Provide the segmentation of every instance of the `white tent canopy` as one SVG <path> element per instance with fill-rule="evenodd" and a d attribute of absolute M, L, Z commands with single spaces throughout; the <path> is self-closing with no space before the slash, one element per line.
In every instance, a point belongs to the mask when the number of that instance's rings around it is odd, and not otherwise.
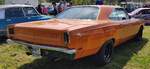
<path fill-rule="evenodd" d="M 38 0 L 5 0 L 5 4 L 20 4 L 33 5 L 35 8 L 38 4 Z"/>

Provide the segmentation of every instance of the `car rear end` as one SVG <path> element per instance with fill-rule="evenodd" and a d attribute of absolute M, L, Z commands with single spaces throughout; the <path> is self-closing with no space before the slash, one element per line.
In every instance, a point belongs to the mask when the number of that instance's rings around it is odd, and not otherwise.
<path fill-rule="evenodd" d="M 55 57 L 60 57 L 61 55 L 61 58 L 74 59 L 78 59 L 82 57 L 89 56 L 89 54 L 84 54 L 82 53 L 86 51 L 83 48 L 83 46 L 86 46 L 85 40 L 86 41 L 88 40 L 84 38 L 83 36 L 81 40 L 81 36 L 82 36 L 88 33 L 86 33 L 81 35 L 81 31 L 86 31 L 88 30 L 84 28 L 86 28 L 97 25 L 98 23 L 96 20 L 98 16 L 97 16 L 99 13 L 99 8 L 94 6 L 95 7 L 77 7 L 79 10 L 84 8 L 85 11 L 88 10 L 93 10 L 89 12 L 91 13 L 86 12 L 87 13 L 83 15 L 89 16 L 91 14 L 95 13 L 95 15 L 91 17 L 85 17 L 79 16 L 78 18 L 70 19 L 67 18 L 73 18 L 73 16 L 70 17 L 70 14 L 69 17 L 65 13 L 65 12 L 57 16 L 57 18 L 55 19 L 40 21 L 33 22 L 21 24 L 17 24 L 9 27 L 9 35 L 8 35 L 10 39 L 9 38 L 8 42 L 15 42 L 23 44 L 29 48 L 30 50 L 31 48 L 32 53 L 40 55 L 50 55 L 54 54 Z M 77 14 L 81 12 L 79 12 L 71 15 L 75 15 Z M 90 52 L 90 56 L 92 54 L 93 52 Z M 61 16 L 66 16 L 66 18 L 64 19 L 65 18 Z M 76 9 L 76 8 L 72 8 L 74 9 Z M 70 10 L 73 11 L 72 9 Z M 69 12 L 71 13 L 73 12 Z M 82 17 L 82 21 L 81 19 Z"/>
<path fill-rule="evenodd" d="M 8 31 L 9 29 L 8 34 L 9 32 L 8 37 L 10 38 L 6 41 L 9 43 L 17 43 L 22 44 L 27 47 L 28 47 L 31 52 L 33 55 L 44 56 L 51 56 L 60 58 L 73 59 L 71 60 L 75 59 L 75 55 L 76 51 L 75 49 L 72 49 L 68 47 L 69 37 L 69 33 L 65 30 L 50 29 L 46 28 L 30 27 L 31 26 L 27 27 L 22 27 L 20 26 L 16 27 L 12 25 L 10 27 L 9 25 Z"/>

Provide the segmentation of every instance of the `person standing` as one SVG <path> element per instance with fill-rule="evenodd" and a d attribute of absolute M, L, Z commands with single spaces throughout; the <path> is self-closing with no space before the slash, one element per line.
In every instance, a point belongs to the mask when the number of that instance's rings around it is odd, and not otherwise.
<path fill-rule="evenodd" d="M 42 12 L 44 15 L 48 15 L 48 8 L 45 6 L 43 6 Z"/>
<path fill-rule="evenodd" d="M 103 5 L 103 0 L 96 0 L 96 5 Z"/>
<path fill-rule="evenodd" d="M 65 10 L 66 8 L 67 10 L 67 4 L 65 0 L 60 0 L 58 7 L 58 11 L 59 13 Z"/>
<path fill-rule="evenodd" d="M 57 12 L 57 7 L 55 2 L 52 2 L 53 10 L 53 15 L 57 15 L 58 11 Z"/>
<path fill-rule="evenodd" d="M 29 1 L 28 1 L 24 4 L 27 5 L 31 5 Z"/>
<path fill-rule="evenodd" d="M 40 3 L 37 7 L 37 11 L 41 14 L 42 14 L 42 5 Z"/>
<path fill-rule="evenodd" d="M 73 6 L 73 3 L 71 1 L 67 6 L 67 8 L 69 8 Z"/>

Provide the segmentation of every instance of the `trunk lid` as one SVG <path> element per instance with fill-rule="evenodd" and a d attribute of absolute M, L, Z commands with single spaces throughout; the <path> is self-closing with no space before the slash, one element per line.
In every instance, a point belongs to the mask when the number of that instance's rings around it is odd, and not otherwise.
<path fill-rule="evenodd" d="M 16 24 L 14 29 L 15 31 L 13 35 L 13 39 L 19 40 L 34 44 L 47 45 L 55 46 L 59 46 L 66 47 L 65 36 L 67 35 L 64 35 L 65 33 L 70 31 L 73 30 L 81 28 L 90 26 L 94 24 L 97 24 L 95 23 L 89 23 L 92 21 L 85 21 L 69 20 L 63 20 L 51 19 L 53 20 L 37 21 L 29 23 Z"/>

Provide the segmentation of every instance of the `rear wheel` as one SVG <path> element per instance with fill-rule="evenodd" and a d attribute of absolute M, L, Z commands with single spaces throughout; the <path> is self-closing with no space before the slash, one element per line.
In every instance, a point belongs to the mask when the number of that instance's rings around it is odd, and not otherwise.
<path fill-rule="evenodd" d="M 94 59 L 98 64 L 103 65 L 110 63 L 110 62 L 112 58 L 113 48 L 114 42 L 115 41 L 111 40 L 107 42 L 106 42 L 101 49 L 94 57 Z"/>

